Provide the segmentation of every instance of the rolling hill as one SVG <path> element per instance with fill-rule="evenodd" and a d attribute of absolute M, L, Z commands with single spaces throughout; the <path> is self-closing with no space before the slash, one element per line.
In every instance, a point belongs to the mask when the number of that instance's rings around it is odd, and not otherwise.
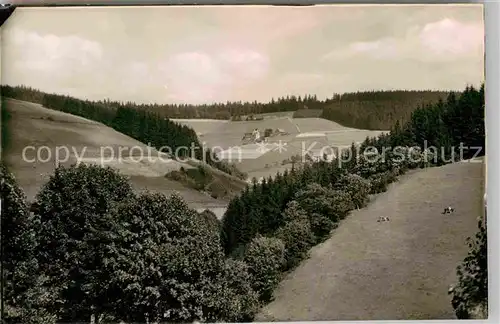
<path fill-rule="evenodd" d="M 449 286 L 456 281 L 456 267 L 468 253 L 466 238 L 475 234 L 477 221 L 483 210 L 484 176 L 484 164 L 462 162 L 434 168 L 414 170 L 403 176 L 400 181 L 391 185 L 388 191 L 379 195 L 365 208 L 352 212 L 333 233 L 331 238 L 312 249 L 310 257 L 284 279 L 275 293 L 275 300 L 262 310 L 256 321 L 373 320 L 401 320 L 454 319 L 455 315 L 447 294 Z M 441 215 L 443 207 L 454 206 L 456 213 Z M 390 218 L 389 222 L 376 223 L 378 216 L 386 216 Z"/>
<path fill-rule="evenodd" d="M 182 183 L 165 178 L 165 174 L 183 168 L 187 170 L 197 168 L 198 161 L 181 162 L 173 160 L 151 148 L 102 124 L 80 117 L 49 109 L 37 104 L 5 98 L 6 109 L 11 116 L 9 123 L 9 146 L 3 155 L 5 161 L 26 193 L 29 201 L 33 199 L 40 187 L 46 182 L 56 167 L 56 151 L 60 154 L 61 165 L 68 166 L 78 161 L 85 163 L 102 163 L 118 169 L 121 173 L 129 177 L 133 186 L 138 190 L 148 190 L 169 195 L 177 190 L 192 207 L 197 209 L 214 208 L 218 216 L 222 217 L 223 208 L 227 205 L 227 199 L 213 199 L 208 195 L 188 187 Z M 216 178 L 221 179 L 231 188 L 242 189 L 246 183 L 207 166 L 211 170 Z"/>
<path fill-rule="evenodd" d="M 238 169 L 248 174 L 248 179 L 273 176 L 277 173 L 290 168 L 290 164 L 286 165 L 282 162 L 298 155 L 302 156 L 307 150 L 311 150 L 331 147 L 335 150 L 350 146 L 353 142 L 363 142 L 367 136 L 374 137 L 389 131 L 375 131 L 358 129 L 346 127 L 332 121 L 317 117 L 307 118 L 295 118 L 276 116 L 268 119 L 249 121 L 236 121 L 202 120 L 190 119 L 172 120 L 192 128 L 199 134 L 200 141 L 211 148 L 215 148 L 219 152 L 233 148 L 230 162 L 234 162 Z M 286 134 L 269 137 L 267 142 L 263 147 L 256 144 L 243 144 L 242 138 L 245 133 L 249 133 L 257 128 L 263 134 L 266 129 L 281 129 Z"/>

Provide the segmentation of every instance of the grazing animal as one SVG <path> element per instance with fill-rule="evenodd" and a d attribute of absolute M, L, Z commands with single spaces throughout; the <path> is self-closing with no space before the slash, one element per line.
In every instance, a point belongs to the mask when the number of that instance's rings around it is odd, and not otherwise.
<path fill-rule="evenodd" d="M 380 222 L 389 221 L 389 217 L 380 216 L 377 221 L 378 222 Z"/>
<path fill-rule="evenodd" d="M 455 211 L 454 208 L 453 208 L 450 206 L 449 206 L 445 208 L 444 209 L 442 214 L 445 214 L 450 213 L 450 214 Z"/>

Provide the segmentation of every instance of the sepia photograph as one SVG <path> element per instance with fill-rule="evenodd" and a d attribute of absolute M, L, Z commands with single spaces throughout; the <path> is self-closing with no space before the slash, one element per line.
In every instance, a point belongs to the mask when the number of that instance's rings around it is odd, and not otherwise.
<path fill-rule="evenodd" d="M 0 163 L 1 261 L 1 324 L 110 323 L 207 323 L 378 320 L 488 319 L 488 267 L 486 218 L 485 35 L 484 4 L 327 4 L 306 6 L 236 5 L 160 6 L 3 6 L 0 34 L 1 159 Z"/>

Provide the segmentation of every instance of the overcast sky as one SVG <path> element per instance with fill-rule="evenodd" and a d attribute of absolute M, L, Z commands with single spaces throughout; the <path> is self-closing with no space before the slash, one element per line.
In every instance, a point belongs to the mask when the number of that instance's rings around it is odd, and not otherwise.
<path fill-rule="evenodd" d="M 2 27 L 2 83 L 13 85 L 25 84 L 45 91 L 69 94 L 80 98 L 130 100 L 137 102 L 178 103 L 201 103 L 240 100 L 263 101 L 289 94 L 315 94 L 320 98 L 330 97 L 334 93 L 379 89 L 462 89 L 468 84 L 478 85 L 484 80 L 484 36 L 483 7 L 479 5 L 439 5 L 397 6 L 379 5 L 363 6 L 332 5 L 309 7 L 138 7 L 50 8 L 18 8 Z"/>

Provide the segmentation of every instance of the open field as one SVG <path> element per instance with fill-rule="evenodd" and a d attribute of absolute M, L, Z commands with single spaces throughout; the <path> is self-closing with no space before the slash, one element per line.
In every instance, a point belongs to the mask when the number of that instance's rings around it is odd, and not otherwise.
<path fill-rule="evenodd" d="M 482 216 L 482 203 L 484 183 L 484 165 L 480 163 L 457 163 L 437 168 L 411 171 L 389 187 L 388 191 L 375 197 L 368 207 L 352 212 L 334 232 L 331 238 L 311 250 L 311 256 L 285 278 L 275 292 L 275 300 L 264 308 L 258 316 L 257 321 L 368 320 L 455 319 L 448 292 L 449 285 L 456 282 L 456 267 L 468 253 L 466 238 L 475 234 L 477 230 L 477 217 Z M 442 215 L 442 209 L 449 205 L 455 208 L 455 213 Z M 388 216 L 391 221 L 380 223 L 375 222 L 379 216 Z"/>
<path fill-rule="evenodd" d="M 265 176 L 273 175 L 277 172 L 272 167 L 266 168 L 266 165 L 272 166 L 276 164 L 280 165 L 283 160 L 288 159 L 295 155 L 301 156 L 310 150 L 320 150 L 325 147 L 325 153 L 337 151 L 350 146 L 354 142 L 361 142 L 365 140 L 367 136 L 375 136 L 381 133 L 370 133 L 370 131 L 358 130 L 360 131 L 353 132 L 321 133 L 307 134 L 311 136 L 300 137 L 300 134 L 293 136 L 270 138 L 266 147 L 273 147 L 273 144 L 281 143 L 282 150 L 275 148 L 268 151 L 253 159 L 243 159 L 236 164 L 241 171 L 248 173 L 249 177 L 257 176 L 255 172 L 262 173 L 265 167 L 269 172 L 264 172 Z"/>
<path fill-rule="evenodd" d="M 362 131 L 355 128 L 346 127 L 341 125 L 337 123 L 326 119 L 320 118 L 297 118 L 292 121 L 298 128 L 301 133 L 314 132 L 323 132 L 346 131 Z M 369 134 L 379 134 L 384 131 L 377 131 L 361 130 Z"/>
<path fill-rule="evenodd" d="M 319 117 L 322 115 L 323 111 L 323 109 L 300 109 L 296 111 L 295 111 L 293 115 L 293 118 L 312 118 Z"/>
<path fill-rule="evenodd" d="M 242 144 L 241 140 L 245 133 L 251 132 L 256 128 L 260 130 L 263 133 L 265 129 L 269 128 L 274 129 L 281 129 L 287 133 L 297 135 L 299 131 L 290 118 L 278 118 L 274 119 L 267 119 L 259 121 L 234 121 L 221 124 L 212 132 L 206 133 L 200 137 L 200 141 L 205 143 L 209 147 L 220 147 L 226 149 L 230 147 L 240 145 Z"/>
<path fill-rule="evenodd" d="M 253 116 L 257 118 L 261 117 L 265 119 L 270 119 L 286 117 L 292 118 L 294 114 L 294 111 L 283 111 L 281 112 L 274 112 L 268 113 L 254 114 Z M 243 118 L 247 118 L 248 116 L 249 115 L 245 115 L 241 117 Z"/>
<path fill-rule="evenodd" d="M 274 176 L 278 171 L 282 172 L 286 169 L 292 167 L 282 165 L 283 160 L 288 159 L 295 155 L 303 155 L 308 149 L 319 149 L 330 146 L 336 149 L 350 146 L 354 142 L 363 142 L 367 136 L 374 137 L 379 135 L 385 131 L 373 131 L 348 128 L 334 122 L 320 118 L 291 118 L 284 113 L 282 118 L 279 112 L 277 117 L 256 121 L 238 121 L 202 120 L 174 120 L 191 127 L 198 133 L 201 142 L 208 147 L 214 148 L 218 152 L 223 152 L 221 156 L 225 159 L 236 164 L 240 170 L 247 173 L 249 178 Z M 242 144 L 242 138 L 245 133 L 252 132 L 255 128 L 259 129 L 262 135 L 265 129 L 269 128 L 274 130 L 281 129 L 289 134 L 269 137 L 268 142 L 265 146 L 254 144 Z"/>
<path fill-rule="evenodd" d="M 193 168 L 193 164 L 183 163 L 167 158 L 152 148 L 99 123 L 76 116 L 48 109 L 36 104 L 8 99 L 7 104 L 7 109 L 12 116 L 10 123 L 10 139 L 9 150 L 4 154 L 4 158 L 28 197 L 30 202 L 55 169 L 55 155 L 57 147 L 67 147 L 68 151 L 60 150 L 60 159 L 68 160 L 61 165 L 70 165 L 77 162 L 77 154 L 84 163 L 101 163 L 116 168 L 124 175 L 129 177 L 133 186 L 138 190 L 147 189 L 156 192 L 160 192 L 169 195 L 175 191 L 179 192 L 193 208 L 225 207 L 228 202 L 214 199 L 205 194 L 189 188 L 180 183 L 164 178 L 165 174 L 173 170 L 179 170 L 182 166 L 186 169 Z M 37 159 L 35 149 L 27 150 L 26 155 L 27 160 L 23 159 L 23 147 L 32 146 L 38 149 L 45 146 L 50 149 L 50 157 L 47 150 L 40 150 L 41 154 Z"/>
<path fill-rule="evenodd" d="M 268 141 L 270 142 L 265 146 L 271 149 L 270 150 L 254 159 L 243 159 L 236 164 L 240 170 L 248 173 L 250 177 L 263 177 L 274 176 L 278 171 L 282 173 L 286 169 L 290 169 L 292 164 L 283 165 L 282 163 L 285 159 L 289 159 L 293 156 L 301 155 L 308 150 L 320 149 L 330 145 L 325 136 L 312 137 L 299 139 L 293 136 L 294 137 L 284 137 L 284 140 L 279 137 Z M 279 140 L 283 140 L 281 148 L 276 145 Z"/>

